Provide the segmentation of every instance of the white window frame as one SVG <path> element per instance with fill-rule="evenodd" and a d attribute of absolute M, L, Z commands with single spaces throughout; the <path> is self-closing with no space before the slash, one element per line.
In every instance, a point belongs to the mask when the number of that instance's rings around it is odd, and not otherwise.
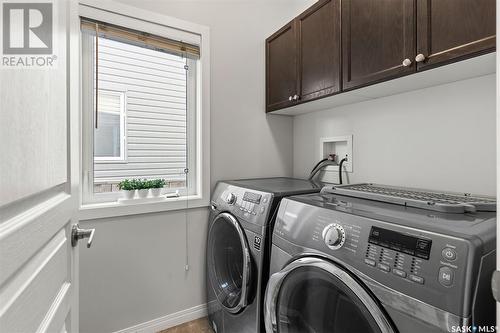
<path fill-rule="evenodd" d="M 134 7 L 110 1 L 79 0 L 78 13 L 72 17 L 79 22 L 79 16 L 88 18 L 185 42 L 191 44 L 199 45 L 201 57 L 196 63 L 196 70 L 189 74 L 195 75 L 196 80 L 190 80 L 196 83 L 196 103 L 194 112 L 195 118 L 195 141 L 188 146 L 189 174 L 187 195 L 176 198 L 170 198 L 160 202 L 151 203 L 123 204 L 113 201 L 94 203 L 85 199 L 85 193 L 90 193 L 88 186 L 93 185 L 92 172 L 86 172 L 83 167 L 84 157 L 88 155 L 88 138 L 82 137 L 80 147 L 82 154 L 79 165 L 81 177 L 79 184 L 80 192 L 80 202 L 79 219 L 83 220 L 156 212 L 209 206 L 210 188 L 210 59 L 209 28 L 204 26 L 192 23 Z M 88 125 L 82 117 L 82 109 L 80 106 L 80 133 L 82 133 L 82 126 Z M 83 190 L 87 185 L 87 191 Z M 82 74 L 80 69 L 80 78 Z"/>
<path fill-rule="evenodd" d="M 112 95 L 118 95 L 120 98 L 120 110 L 119 114 L 120 118 L 120 135 L 121 133 L 120 142 L 120 156 L 114 157 L 110 156 L 106 157 L 94 157 L 94 163 L 127 163 L 127 143 L 126 120 L 126 92 L 104 89 L 99 89 L 99 93 L 104 93 Z M 107 113 L 105 111 L 99 110 L 99 112 Z"/>

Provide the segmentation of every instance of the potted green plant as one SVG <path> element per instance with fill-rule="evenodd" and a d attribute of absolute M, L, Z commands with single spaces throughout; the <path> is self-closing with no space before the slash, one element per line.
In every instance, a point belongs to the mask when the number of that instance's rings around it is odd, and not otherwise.
<path fill-rule="evenodd" d="M 162 188 L 165 186 L 166 182 L 164 179 L 155 179 L 150 181 L 151 182 L 150 186 L 152 195 L 154 197 L 159 197 L 161 194 Z"/>
<path fill-rule="evenodd" d="M 128 179 L 126 179 L 119 182 L 118 187 L 123 193 L 124 198 L 127 199 L 133 199 L 135 195 L 136 191 L 136 189 L 135 185 L 133 181 Z"/>
<path fill-rule="evenodd" d="M 136 185 L 138 190 L 138 194 L 139 198 L 145 198 L 148 196 L 149 192 L 150 185 L 150 181 L 143 179 L 144 180 L 137 179 L 136 181 Z"/>

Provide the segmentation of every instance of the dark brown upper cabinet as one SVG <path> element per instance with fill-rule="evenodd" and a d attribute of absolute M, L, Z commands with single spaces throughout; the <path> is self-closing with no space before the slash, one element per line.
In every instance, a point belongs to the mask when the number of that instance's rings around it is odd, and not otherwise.
<path fill-rule="evenodd" d="M 339 92 L 340 88 L 340 0 L 320 0 L 294 20 L 281 29 L 266 40 L 266 108 L 268 112 L 299 103 L 319 98 Z"/>
<path fill-rule="evenodd" d="M 414 60 L 415 56 L 415 11 L 414 0 L 342 0 L 342 37 L 343 67 L 343 89 L 347 90 L 415 72 Z"/>
<path fill-rule="evenodd" d="M 493 51 L 495 47 L 496 22 L 495 7 L 495 0 L 417 0 L 417 53 L 418 69 L 432 68 L 437 65 L 455 61 L 483 53 Z"/>
<path fill-rule="evenodd" d="M 292 21 L 266 40 L 266 103 L 268 111 L 283 108 L 293 104 L 292 97 L 296 94 L 297 88 L 297 76 L 296 37 L 296 22 Z"/>
<path fill-rule="evenodd" d="M 266 112 L 273 111 L 381 82 L 490 52 L 495 50 L 495 33 L 496 15 L 495 0 L 320 0 L 266 40 Z M 336 100 L 340 104 L 356 99 L 354 94 L 341 94 Z M 429 82 L 446 82 L 446 77 L 431 77 Z M 291 110 L 291 113 L 307 111 L 307 105 Z M 323 107 L 330 102 L 309 104 Z M 463 71 L 464 77 L 472 73 L 473 69 Z"/>
<path fill-rule="evenodd" d="M 330 0 L 328 1 L 320 1 L 311 7 L 297 18 L 298 50 L 298 70 L 299 76 L 297 81 L 298 91 L 298 99 L 303 102 L 319 98 L 339 92 L 341 88 L 341 84 L 340 80 L 341 74 L 340 61 L 341 57 L 340 32 L 340 0 Z"/>

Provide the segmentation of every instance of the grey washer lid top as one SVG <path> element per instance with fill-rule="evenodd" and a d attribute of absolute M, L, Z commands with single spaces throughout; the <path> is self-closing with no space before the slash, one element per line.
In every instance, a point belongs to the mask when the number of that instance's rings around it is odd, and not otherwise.
<path fill-rule="evenodd" d="M 377 201 L 333 194 L 312 194 L 293 196 L 286 199 L 301 202 L 306 204 L 340 212 L 364 217 L 437 233 L 471 240 L 474 239 L 480 239 L 483 243 L 484 251 L 488 252 L 494 249 L 496 245 L 496 212 L 482 212 L 459 214 L 430 211 L 418 208 L 404 206 Z"/>
<path fill-rule="evenodd" d="M 227 183 L 236 186 L 260 191 L 274 194 L 277 197 L 281 197 L 299 194 L 316 193 L 321 189 L 321 185 L 311 181 L 303 179 L 284 177 L 273 177 L 271 178 L 241 179 L 241 180 L 224 181 Z"/>

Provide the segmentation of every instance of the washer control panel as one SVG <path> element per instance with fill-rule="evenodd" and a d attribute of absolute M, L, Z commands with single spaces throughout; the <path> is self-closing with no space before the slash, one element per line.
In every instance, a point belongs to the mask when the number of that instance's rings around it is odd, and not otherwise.
<path fill-rule="evenodd" d="M 320 196 L 309 196 L 307 201 L 301 198 L 283 199 L 275 222 L 273 242 L 279 247 L 296 255 L 306 252 L 316 253 L 326 256 L 352 270 L 362 278 L 366 278 L 368 284 L 377 283 L 399 293 L 453 313 L 461 313 L 467 304 L 463 303 L 471 288 L 469 276 L 477 276 L 476 267 L 471 264 L 470 256 L 476 256 L 474 245 L 469 239 L 456 237 L 422 227 L 415 221 L 405 221 L 406 225 L 388 222 L 384 220 L 373 218 L 379 216 L 366 217 L 349 207 L 336 205 L 334 209 L 324 209 L 331 202 Z"/>
<path fill-rule="evenodd" d="M 430 260 L 431 249 L 433 244 L 432 240 L 427 238 L 416 237 L 391 230 L 372 226 L 369 235 L 367 249 L 365 255 L 364 264 L 375 267 L 385 272 L 391 273 L 401 278 L 407 279 L 418 284 L 426 284 L 424 276 L 435 276 L 440 285 L 444 287 L 449 287 L 453 286 L 455 278 L 455 271 L 458 267 L 452 263 L 458 259 L 457 252 L 455 246 L 447 244 L 443 248 L 439 250 L 440 258 L 435 258 L 434 262 L 439 262 L 439 268 L 436 273 L 430 272 L 428 261 Z"/>
<path fill-rule="evenodd" d="M 377 227 L 372 227 L 370 233 L 368 241 L 371 244 L 379 245 L 379 246 L 390 249 L 423 259 L 428 260 L 430 253 L 432 244 L 432 240 L 423 238 L 420 238 L 404 234 L 394 231 Z"/>
<path fill-rule="evenodd" d="M 407 279 L 418 284 L 425 284 L 424 271 L 426 266 L 425 262 L 429 260 L 432 246 L 432 240 L 426 238 L 418 237 L 378 227 L 372 226 L 369 233 L 368 244 L 364 260 L 365 264 L 375 267 L 383 271 L 403 279 Z"/>
<path fill-rule="evenodd" d="M 398 278 L 406 279 L 418 284 L 425 284 L 428 274 L 424 271 L 428 270 L 427 259 L 422 259 L 406 253 L 404 253 L 399 250 L 392 249 L 378 245 L 373 245 L 373 243 L 369 243 L 366 250 L 364 262 L 366 265 L 371 266 L 383 272 L 389 273 Z"/>
<path fill-rule="evenodd" d="M 344 245 L 346 237 L 346 233 L 341 224 L 333 223 L 324 228 L 322 235 L 326 245 L 332 250 L 336 250 L 340 248 Z"/>

